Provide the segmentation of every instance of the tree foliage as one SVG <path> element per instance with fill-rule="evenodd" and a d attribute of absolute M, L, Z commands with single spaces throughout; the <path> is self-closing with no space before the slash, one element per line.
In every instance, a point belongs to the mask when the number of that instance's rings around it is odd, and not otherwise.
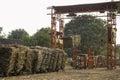
<path fill-rule="evenodd" d="M 117 11 L 120 15 L 120 3 L 118 3 L 117 6 Z"/>
<path fill-rule="evenodd" d="M 120 58 L 120 45 L 119 43 L 116 47 L 116 54 L 119 55 L 119 60 Z"/>
<path fill-rule="evenodd" d="M 17 30 L 13 30 L 13 31 L 9 33 L 8 38 L 9 39 L 22 39 L 27 36 L 29 36 L 29 34 L 23 29 L 15 29 Z"/>
<path fill-rule="evenodd" d="M 26 43 L 29 41 L 26 41 L 29 39 L 29 34 L 23 29 L 17 29 L 12 31 L 11 31 L 8 36 L 8 39 L 15 39 L 23 41 L 22 42 L 22 44 L 27 45 Z M 27 38 L 27 40 L 25 39 Z"/>
<path fill-rule="evenodd" d="M 84 16 L 79 16 L 73 20 L 72 20 L 68 23 L 65 25 L 65 31 L 64 29 L 65 35 L 66 35 L 70 34 L 75 35 L 77 34 L 81 36 L 81 43 L 79 47 L 80 50 L 84 53 L 86 53 L 86 51 L 89 47 L 90 48 L 94 49 L 95 54 L 103 54 L 107 51 L 105 50 L 106 48 L 105 49 L 106 44 L 105 46 L 106 40 L 106 27 L 103 25 L 105 25 L 105 21 L 104 21 L 101 19 L 99 19 L 90 15 L 82 15 Z"/>
<path fill-rule="evenodd" d="M 34 40 L 33 45 L 37 45 L 47 47 L 51 46 L 50 45 L 50 37 L 49 32 L 50 34 L 50 28 L 42 28 L 36 32 L 32 37 L 33 42 Z"/>
<path fill-rule="evenodd" d="M 6 36 L 7 35 L 3 34 L 2 33 L 3 28 L 1 26 L 0 28 L 0 39 L 2 39 L 6 37 Z"/>
<path fill-rule="evenodd" d="M 17 39 L 22 40 L 22 43 L 27 46 L 40 46 L 49 47 L 50 43 L 50 38 L 49 34 L 50 32 L 50 28 L 41 28 L 41 29 L 37 31 L 34 35 L 30 36 L 29 35 L 24 29 L 19 29 L 13 30 L 13 31 L 9 33 L 8 38 L 9 39 Z"/>

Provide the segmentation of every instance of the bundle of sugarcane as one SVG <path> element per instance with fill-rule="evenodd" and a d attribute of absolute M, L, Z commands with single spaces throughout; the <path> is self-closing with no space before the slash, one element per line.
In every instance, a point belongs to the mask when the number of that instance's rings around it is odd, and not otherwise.
<path fill-rule="evenodd" d="M 39 50 L 37 54 L 37 59 L 36 63 L 37 61 L 35 69 L 36 71 L 34 72 L 39 73 L 41 72 L 41 65 L 43 58 L 44 54 L 43 56 L 42 52 L 43 54 L 42 50 Z"/>
<path fill-rule="evenodd" d="M 49 54 L 48 55 L 49 50 L 48 52 L 48 48 L 45 47 L 35 46 L 36 47 L 31 47 L 31 50 L 38 50 L 37 56 L 37 60 L 36 63 L 37 61 L 36 66 L 36 72 L 38 73 L 43 72 L 47 72 L 47 66 L 48 68 L 47 63 L 47 59 Z"/>
<path fill-rule="evenodd" d="M 60 49 L 55 49 L 57 48 L 53 49 L 50 49 L 50 48 L 35 46 L 37 47 L 32 47 L 32 49 L 37 49 L 41 52 L 37 55 L 39 56 L 38 59 L 37 63 L 38 61 L 38 63 L 36 71 L 37 70 L 36 72 L 46 72 L 57 71 L 63 69 L 64 69 L 65 65 L 65 64 L 67 57 L 66 53 L 62 50 Z M 39 59 L 40 56 L 41 59 Z"/>
<path fill-rule="evenodd" d="M 15 65 L 17 61 L 18 56 L 17 52 L 18 54 L 18 48 L 13 45 L 8 45 L 10 44 L 6 45 L 2 45 L 1 43 L 0 50 L 0 59 L 1 57 L 0 64 L 1 66 L 0 67 L 2 71 L 0 71 L 1 76 L 5 76 L 16 73 L 15 71 L 16 67 L 16 65 Z"/>
<path fill-rule="evenodd" d="M 15 75 L 20 73 L 24 66 L 25 62 L 25 57 L 26 51 L 24 51 L 28 49 L 24 49 L 26 48 L 24 46 L 16 45 L 3 45 L 1 46 L 0 47 L 0 56 L 1 54 L 0 59 L 1 57 L 0 64 L 1 64 L 0 68 L 4 67 L 3 68 L 5 69 L 1 69 L 4 71 L 0 71 L 0 75 L 1 74 L 4 76 Z"/>
<path fill-rule="evenodd" d="M 10 61 L 7 72 L 7 74 L 6 72 L 7 76 L 12 75 L 24 74 L 22 73 L 24 68 L 26 56 L 27 51 L 27 47 L 19 45 L 9 45 L 9 46 L 12 50 L 12 55 L 10 57 Z"/>
<path fill-rule="evenodd" d="M 81 39 L 80 35 L 71 35 L 69 36 L 65 36 L 63 39 L 63 44 L 64 48 L 77 48 L 80 44 Z"/>
<path fill-rule="evenodd" d="M 49 49 L 44 49 L 43 53 L 44 51 L 43 55 L 44 53 L 44 55 L 41 66 L 42 66 L 41 69 L 42 70 L 48 72 L 53 71 L 57 71 L 63 69 L 64 69 L 65 64 L 67 56 L 65 52 L 63 50 L 57 49 L 51 49 L 47 48 Z"/>
<path fill-rule="evenodd" d="M 37 61 L 37 55 L 38 51 L 36 50 L 29 49 L 27 53 L 26 62 L 25 67 L 25 71 L 28 73 L 35 73 L 35 69 Z"/>
<path fill-rule="evenodd" d="M 13 75 L 17 74 L 16 70 L 16 66 L 18 57 L 18 54 L 19 48 L 10 47 L 12 48 L 12 53 L 10 57 L 10 63 L 7 64 L 9 64 L 7 74 L 6 72 L 7 76 L 12 75 Z"/>
<path fill-rule="evenodd" d="M 7 70 L 9 66 L 10 60 L 10 58 L 12 54 L 12 48 L 6 47 L 2 46 L 4 47 L 0 46 L 0 76 L 8 75 L 6 74 L 7 72 Z"/>
<path fill-rule="evenodd" d="M 59 53 L 57 65 L 55 66 L 57 66 L 56 69 L 59 70 L 64 70 L 66 61 L 67 61 L 67 55 L 63 50 L 59 49 L 55 49 L 54 51 L 57 51 L 58 55 Z"/>
<path fill-rule="evenodd" d="M 66 58 L 66 54 L 63 50 L 59 49 L 52 49 L 44 47 L 38 47 L 40 46 L 35 47 L 31 47 L 31 48 L 25 46 L 17 45 L 3 45 L 5 46 L 0 46 L 0 59 L 1 57 L 0 63 L 1 67 L 0 65 L 0 76 L 5 76 L 5 75 L 9 76 L 10 75 L 14 75 L 27 74 L 34 73 L 49 72 L 61 70 L 63 70 L 65 66 Z"/>
<path fill-rule="evenodd" d="M 16 73 L 19 74 L 23 74 L 24 70 L 25 70 L 25 66 L 27 57 L 27 53 L 29 48 L 28 48 L 24 46 L 19 46 L 18 50 L 17 54 L 18 53 L 17 63 L 15 64 L 16 66 Z"/>

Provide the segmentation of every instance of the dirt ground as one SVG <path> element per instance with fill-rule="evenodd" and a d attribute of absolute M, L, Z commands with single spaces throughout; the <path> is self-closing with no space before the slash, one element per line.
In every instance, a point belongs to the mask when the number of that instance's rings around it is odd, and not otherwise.
<path fill-rule="evenodd" d="M 120 80 L 120 66 L 119 68 L 118 66 L 116 70 L 108 70 L 105 68 L 98 68 L 87 70 L 89 69 L 84 69 L 76 70 L 69 66 L 66 66 L 66 68 L 64 72 L 63 71 L 55 72 L 48 73 L 36 74 L 23 75 L 19 76 L 5 77 L 4 78 L 0 77 L 0 80 Z"/>

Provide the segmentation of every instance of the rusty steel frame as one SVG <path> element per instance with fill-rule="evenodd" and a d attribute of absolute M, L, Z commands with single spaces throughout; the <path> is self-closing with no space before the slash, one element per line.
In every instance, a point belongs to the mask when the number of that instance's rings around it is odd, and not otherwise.
<path fill-rule="evenodd" d="M 57 15 L 53 13 L 55 12 L 53 11 L 55 10 L 51 9 L 51 30 L 50 34 L 51 38 L 51 48 L 56 48 L 56 46 L 59 46 L 60 49 L 63 49 L 63 42 L 61 43 L 62 40 L 64 35 L 64 21 L 60 18 L 59 20 L 58 18 L 59 24 L 59 30 L 58 35 L 56 29 L 57 19 Z M 58 43 L 58 44 L 57 45 L 57 43 Z"/>
<path fill-rule="evenodd" d="M 51 18 L 51 30 L 50 34 L 51 40 L 51 48 L 55 48 L 56 46 L 56 16 L 57 15 L 53 14 L 53 9 L 51 9 L 51 15 L 52 13 Z"/>
<path fill-rule="evenodd" d="M 119 6 L 120 1 L 116 1 L 112 2 L 106 2 L 100 3 L 86 4 L 70 5 L 64 6 L 53 6 L 51 7 L 55 10 L 55 14 L 59 14 L 72 13 L 78 13 L 91 12 L 101 12 L 101 13 L 106 11 L 110 11 L 117 10 L 118 4 Z"/>
<path fill-rule="evenodd" d="M 64 30 L 64 21 L 61 19 L 59 19 L 59 31 L 60 35 L 59 33 L 59 39 L 62 40 L 62 44 L 59 44 L 60 49 L 63 49 L 63 42 Z"/>
<path fill-rule="evenodd" d="M 117 12 L 111 11 L 110 10 L 107 14 L 107 28 L 108 30 L 107 29 L 108 33 L 107 37 L 108 35 L 107 44 L 107 68 L 110 69 L 116 69 L 116 29 L 117 31 L 116 26 L 116 15 L 115 17 L 116 13 Z M 114 32 L 113 33 L 113 31 L 114 31 Z"/>
<path fill-rule="evenodd" d="M 110 69 L 115 69 L 116 67 L 116 35 L 115 37 L 116 33 L 116 31 L 114 37 L 115 41 L 113 44 L 113 34 L 112 30 L 116 30 L 114 31 L 118 30 L 116 28 L 116 15 L 115 11 L 117 10 L 117 4 L 120 3 L 120 1 L 115 1 L 117 2 L 108 2 L 104 3 L 90 4 L 77 5 L 67 6 L 53 6 L 49 9 L 51 9 L 51 15 L 50 13 L 51 17 L 51 48 L 55 48 L 56 46 L 56 42 L 57 44 L 56 39 L 57 39 L 56 34 L 56 22 L 57 16 L 55 15 L 59 14 L 59 15 L 73 12 L 74 13 L 92 12 L 103 12 L 107 11 L 108 12 L 107 17 L 107 23 L 108 35 L 107 35 L 108 37 L 107 44 L 108 42 L 107 47 L 107 66 L 108 64 L 107 68 Z M 65 21 L 61 20 L 65 18 L 61 18 L 57 21 L 59 21 L 59 33 L 58 38 L 61 39 L 63 38 L 64 34 L 64 27 L 63 24 L 64 26 L 63 22 Z M 63 45 L 61 44 L 60 43 L 59 48 L 63 49 Z"/>

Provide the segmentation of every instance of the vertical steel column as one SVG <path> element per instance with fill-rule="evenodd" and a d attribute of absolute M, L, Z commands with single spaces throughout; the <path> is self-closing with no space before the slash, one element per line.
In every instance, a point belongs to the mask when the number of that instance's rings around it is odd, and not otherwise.
<path fill-rule="evenodd" d="M 59 31 L 60 35 L 59 33 L 59 39 L 62 41 L 59 45 L 60 49 L 63 49 L 63 42 L 64 30 L 64 22 L 61 18 L 59 21 Z"/>
<path fill-rule="evenodd" d="M 116 29 L 117 31 L 116 26 L 116 13 L 111 11 L 107 13 L 107 27 L 108 33 L 107 38 L 108 36 L 107 43 L 108 43 L 107 46 L 107 68 L 110 69 L 115 69 L 116 67 Z"/>
<path fill-rule="evenodd" d="M 51 38 L 51 48 L 55 48 L 56 46 L 56 17 L 54 13 L 53 15 L 53 9 L 51 9 L 51 34 L 50 32 Z"/>

